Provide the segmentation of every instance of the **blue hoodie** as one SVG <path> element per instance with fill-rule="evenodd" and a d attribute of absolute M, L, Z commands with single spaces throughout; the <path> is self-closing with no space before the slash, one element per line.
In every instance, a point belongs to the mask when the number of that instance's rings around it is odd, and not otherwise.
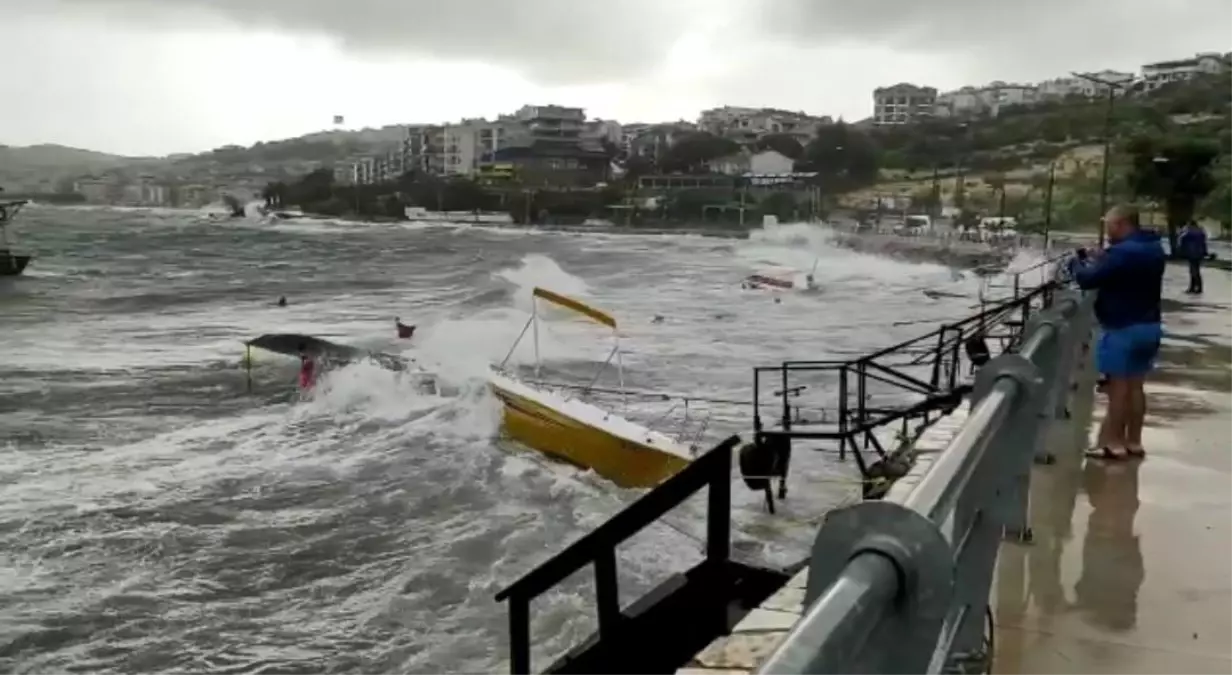
<path fill-rule="evenodd" d="M 1204 230 L 1200 228 L 1187 228 L 1180 233 L 1178 241 L 1178 246 L 1180 254 L 1188 260 L 1202 260 L 1206 258 L 1208 254 L 1207 245 L 1207 236 Z"/>
<path fill-rule="evenodd" d="M 1075 264 L 1073 270 L 1074 279 L 1082 289 L 1098 291 L 1095 304 L 1095 314 L 1101 326 L 1106 329 L 1116 329 L 1132 325 L 1160 323 L 1162 283 L 1166 262 L 1166 258 L 1158 233 L 1146 230 L 1139 230 L 1127 238 L 1108 247 L 1101 256 L 1093 261 Z"/>

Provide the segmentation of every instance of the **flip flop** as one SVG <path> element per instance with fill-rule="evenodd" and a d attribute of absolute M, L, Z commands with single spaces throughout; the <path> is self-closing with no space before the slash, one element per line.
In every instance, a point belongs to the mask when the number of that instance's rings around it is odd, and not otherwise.
<path fill-rule="evenodd" d="M 1108 447 L 1104 446 L 1086 450 L 1084 454 L 1087 458 L 1114 461 L 1122 461 L 1129 458 L 1128 453 L 1116 452 Z"/>
<path fill-rule="evenodd" d="M 1126 454 L 1131 458 L 1144 458 L 1146 455 L 1146 451 L 1142 446 L 1134 447 L 1127 446 L 1125 449 Z"/>

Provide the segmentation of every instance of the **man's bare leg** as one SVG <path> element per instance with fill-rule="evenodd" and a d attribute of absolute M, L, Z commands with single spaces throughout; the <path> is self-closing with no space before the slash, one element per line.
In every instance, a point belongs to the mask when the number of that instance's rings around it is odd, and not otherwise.
<path fill-rule="evenodd" d="M 1129 410 L 1132 403 L 1129 382 L 1124 378 L 1117 378 L 1109 377 L 1107 387 L 1107 397 L 1108 401 L 1104 418 L 1101 424 L 1097 438 L 1099 449 L 1106 449 L 1107 454 L 1114 456 L 1123 456 L 1126 443 L 1126 435 Z"/>
<path fill-rule="evenodd" d="M 1147 408 L 1144 386 L 1144 377 L 1128 379 L 1128 391 L 1130 403 L 1127 416 L 1125 438 L 1125 449 L 1132 454 L 1139 455 L 1144 454 L 1141 435 L 1144 425 Z"/>

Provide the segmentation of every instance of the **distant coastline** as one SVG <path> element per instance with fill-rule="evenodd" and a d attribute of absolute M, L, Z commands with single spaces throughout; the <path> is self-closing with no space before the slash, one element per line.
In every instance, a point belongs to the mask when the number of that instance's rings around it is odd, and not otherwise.
<path fill-rule="evenodd" d="M 86 200 L 85 196 L 78 193 L 55 193 L 33 192 L 0 192 L 0 200 L 27 200 L 36 203 L 58 205 L 71 205 L 84 204 Z"/>

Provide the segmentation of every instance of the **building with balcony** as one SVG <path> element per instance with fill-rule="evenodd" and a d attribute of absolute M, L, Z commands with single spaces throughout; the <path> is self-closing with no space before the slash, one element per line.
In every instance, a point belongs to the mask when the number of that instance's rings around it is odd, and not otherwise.
<path fill-rule="evenodd" d="M 908 124 L 931 118 L 934 112 L 938 91 L 932 87 L 919 86 L 907 83 L 900 83 L 896 85 L 874 89 L 874 123 L 879 126 Z"/>
<path fill-rule="evenodd" d="M 744 144 L 750 144 L 767 135 L 787 134 L 793 136 L 803 144 L 815 137 L 818 127 L 833 122 L 832 118 L 813 116 L 803 112 L 796 112 L 770 108 L 752 108 L 725 106 L 701 112 L 697 126 L 700 130 L 723 136 Z"/>
<path fill-rule="evenodd" d="M 364 185 L 395 182 L 405 171 L 402 152 L 394 151 L 384 155 L 373 156 L 362 158 L 351 165 L 351 183 L 357 185 Z"/>
<path fill-rule="evenodd" d="M 935 102 L 934 115 L 941 117 L 962 117 L 976 115 L 997 116 L 1002 108 L 1014 106 L 1035 104 L 1039 99 L 1038 85 L 1008 83 L 999 81 L 995 81 L 981 87 L 965 87 L 938 95 Z"/>
<path fill-rule="evenodd" d="M 509 166 L 519 182 L 525 185 L 563 186 L 572 187 L 590 186 L 607 179 L 611 159 L 600 138 L 586 133 L 587 125 L 584 109 L 553 105 L 527 105 L 511 115 L 501 116 L 494 124 L 501 126 L 502 139 L 492 156 L 492 162 Z M 604 133 L 619 133 L 600 124 L 593 129 L 604 129 Z"/>
<path fill-rule="evenodd" d="M 1188 80 L 1203 74 L 1214 75 L 1228 72 L 1232 67 L 1232 53 L 1223 54 L 1211 52 L 1197 54 L 1191 58 L 1158 62 L 1142 66 L 1142 90 L 1148 92 L 1171 83 Z"/>

